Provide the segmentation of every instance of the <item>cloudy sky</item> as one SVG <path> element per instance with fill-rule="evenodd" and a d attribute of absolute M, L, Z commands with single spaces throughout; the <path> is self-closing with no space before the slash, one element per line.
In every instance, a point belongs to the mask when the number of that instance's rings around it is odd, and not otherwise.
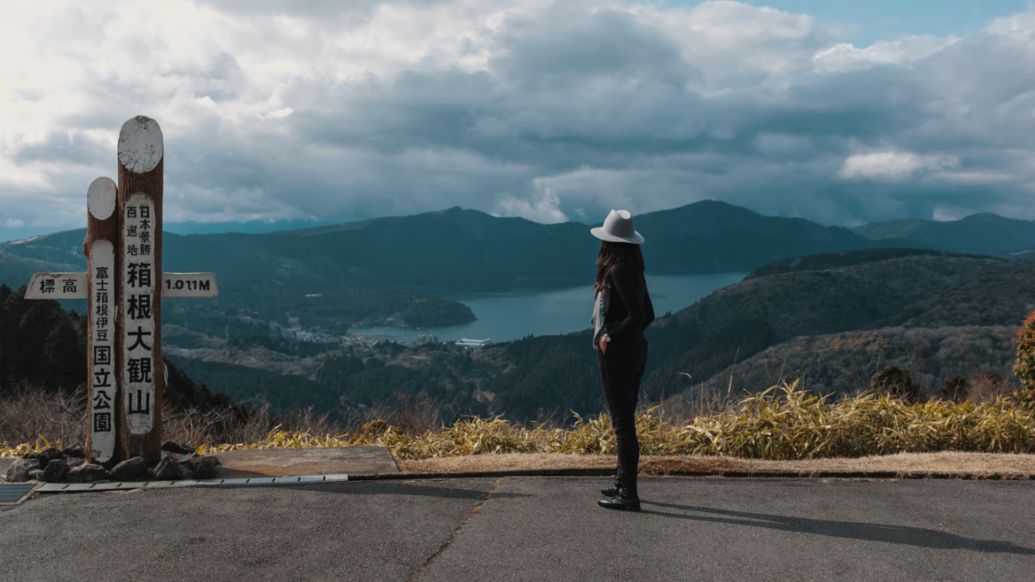
<path fill-rule="evenodd" d="M 40 0 L 5 3 L 0 40 L 0 240 L 83 226 L 86 186 L 98 175 L 114 176 L 117 130 L 127 118 L 143 113 L 159 120 L 166 139 L 166 221 L 198 223 L 339 221 L 460 206 L 547 222 L 570 220 L 595 222 L 612 206 L 641 212 L 715 198 L 767 213 L 848 225 L 903 216 L 950 219 L 981 211 L 1035 219 L 1035 5 L 1022 1 L 844 1 L 705 2 L 416 0 L 407 2 L 246 0 L 93 2 Z"/>

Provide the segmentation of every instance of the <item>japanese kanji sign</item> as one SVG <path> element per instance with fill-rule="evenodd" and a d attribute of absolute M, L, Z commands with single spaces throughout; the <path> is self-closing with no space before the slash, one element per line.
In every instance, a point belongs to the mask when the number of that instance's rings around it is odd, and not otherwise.
<path fill-rule="evenodd" d="M 57 300 L 76 299 L 84 300 L 88 298 L 86 285 L 87 273 L 40 273 L 33 275 L 25 295 L 25 299 L 53 299 Z M 218 296 L 218 286 L 215 276 L 210 273 L 162 273 L 162 298 L 209 298 Z"/>
<path fill-rule="evenodd" d="M 25 299 L 53 299 L 57 300 L 70 299 L 87 299 L 87 273 L 38 273 L 33 276 L 26 290 Z"/>
<path fill-rule="evenodd" d="M 88 189 L 88 227 L 84 250 L 88 260 L 86 273 L 38 273 L 33 276 L 25 295 L 26 299 L 87 299 L 88 329 L 87 345 L 88 391 L 87 443 L 90 456 L 101 463 L 113 463 L 139 454 L 152 463 L 158 462 L 161 443 L 161 405 L 166 376 L 161 353 L 161 298 L 215 297 L 219 291 L 212 273 L 162 273 L 162 201 L 164 146 L 160 129 L 154 120 L 137 116 L 123 124 L 118 143 L 118 184 L 107 178 L 97 178 Z"/>
<path fill-rule="evenodd" d="M 92 408 L 91 418 L 92 446 L 98 453 L 98 460 L 104 462 L 113 457 L 115 442 L 115 398 L 116 394 L 114 340 L 114 328 L 115 316 L 113 304 L 115 270 L 113 246 L 110 241 L 94 241 L 90 251 L 92 262 L 90 275 L 92 276 L 91 305 L 92 324 L 89 330 L 92 340 L 88 357 L 92 366 L 89 382 Z"/>
<path fill-rule="evenodd" d="M 122 305 L 123 336 L 122 340 L 124 365 L 122 369 L 126 411 L 130 433 L 136 435 L 149 433 L 154 425 L 155 382 L 154 374 L 161 364 L 155 361 L 154 352 L 156 324 L 153 306 L 156 295 L 155 274 L 155 259 L 153 249 L 153 228 L 154 206 L 150 198 L 142 194 L 130 195 L 124 207 L 122 235 L 123 248 Z"/>
<path fill-rule="evenodd" d="M 89 399 L 88 403 L 87 440 L 92 456 L 99 462 L 109 462 L 115 457 L 118 443 L 117 419 L 117 404 L 118 384 L 116 371 L 115 334 L 115 323 L 117 319 L 115 249 L 113 239 L 117 231 L 116 202 L 116 185 L 109 178 L 99 178 L 90 185 L 88 192 L 88 232 L 84 250 L 88 258 L 87 284 L 82 287 L 88 298 L 87 363 Z"/>

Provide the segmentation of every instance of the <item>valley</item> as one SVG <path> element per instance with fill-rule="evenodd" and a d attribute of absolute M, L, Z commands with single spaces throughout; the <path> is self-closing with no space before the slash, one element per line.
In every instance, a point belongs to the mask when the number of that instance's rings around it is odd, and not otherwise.
<path fill-rule="evenodd" d="M 504 415 L 515 420 L 563 422 L 601 410 L 598 370 L 586 331 L 590 296 L 563 290 L 591 279 L 596 242 L 578 222 L 548 225 L 454 208 L 438 212 L 267 234 L 213 234 L 166 237 L 168 271 L 191 267 L 218 273 L 222 295 L 217 301 L 169 301 L 163 314 L 166 357 L 200 385 L 244 404 L 268 403 L 275 412 L 308 408 L 343 419 L 359 419 L 411 409 L 443 423 L 465 415 Z M 658 281 L 659 318 L 647 333 L 651 343 L 643 401 L 661 403 L 675 414 L 690 414 L 703 395 L 751 393 L 783 379 L 802 378 L 809 390 L 849 393 L 863 388 L 872 375 L 890 364 L 905 368 L 932 393 L 954 375 L 988 373 L 1009 377 L 1011 333 L 1035 303 L 1035 262 L 937 251 L 952 242 L 952 251 L 984 251 L 1015 258 L 1025 256 L 1032 223 L 990 217 L 931 225 L 918 221 L 845 229 L 789 218 L 766 217 L 725 203 L 705 202 L 638 216 L 638 228 L 652 235 L 645 249 L 649 276 Z M 71 231 L 0 246 L 0 281 L 16 289 L 35 270 L 81 270 L 81 231 Z M 452 345 L 460 337 L 477 337 L 491 318 L 480 319 L 459 297 L 481 297 L 509 315 L 498 334 L 482 334 L 498 341 L 479 350 Z M 659 283 L 684 277 L 709 277 L 711 287 L 692 292 Z M 960 238 L 951 231 L 968 232 L 983 224 L 983 237 Z M 520 293 L 554 303 L 538 311 Z M 528 322 L 536 318 L 558 319 L 552 327 Z M 746 277 L 720 274 L 724 271 L 752 272 Z"/>

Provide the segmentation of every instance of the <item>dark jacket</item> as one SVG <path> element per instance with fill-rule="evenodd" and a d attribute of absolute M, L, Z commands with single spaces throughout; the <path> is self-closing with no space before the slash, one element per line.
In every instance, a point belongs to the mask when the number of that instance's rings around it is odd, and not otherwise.
<path fill-rule="evenodd" d="M 644 275 L 632 266 L 625 263 L 617 263 L 610 268 L 607 275 L 609 287 L 609 298 L 604 311 L 604 331 L 610 336 L 612 341 L 643 340 L 643 331 L 655 318 L 653 306 L 648 292 Z"/>

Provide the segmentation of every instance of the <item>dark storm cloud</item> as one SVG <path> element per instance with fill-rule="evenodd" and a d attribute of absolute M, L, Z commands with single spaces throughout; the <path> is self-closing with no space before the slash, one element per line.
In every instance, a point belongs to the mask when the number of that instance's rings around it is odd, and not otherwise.
<path fill-rule="evenodd" d="M 98 39 L 102 49 L 78 64 L 106 82 L 70 84 L 74 99 L 49 132 L 10 139 L 0 160 L 0 187 L 79 192 L 91 173 L 111 166 L 111 135 L 130 111 L 153 114 L 166 128 L 168 186 L 174 219 L 233 220 L 320 218 L 344 219 L 463 206 L 543 220 L 596 220 L 610 207 L 627 206 L 641 212 L 713 197 L 769 213 L 847 224 L 905 216 L 948 218 L 982 210 L 1035 218 L 1027 203 L 1035 192 L 1035 66 L 1034 14 L 998 21 L 966 38 L 913 37 L 861 47 L 844 44 L 811 17 L 728 2 L 707 2 L 691 10 L 621 3 L 546 2 L 506 5 L 489 2 L 320 3 L 302 10 L 287 2 L 221 2 L 194 15 L 195 35 L 171 24 L 163 43 L 153 46 L 136 37 Z M 104 69 L 104 55 L 145 42 L 139 52 L 154 70 Z M 12 169 L 40 173 L 37 180 L 16 181 Z M 18 94 L 51 96 L 55 93 L 25 85 Z"/>

